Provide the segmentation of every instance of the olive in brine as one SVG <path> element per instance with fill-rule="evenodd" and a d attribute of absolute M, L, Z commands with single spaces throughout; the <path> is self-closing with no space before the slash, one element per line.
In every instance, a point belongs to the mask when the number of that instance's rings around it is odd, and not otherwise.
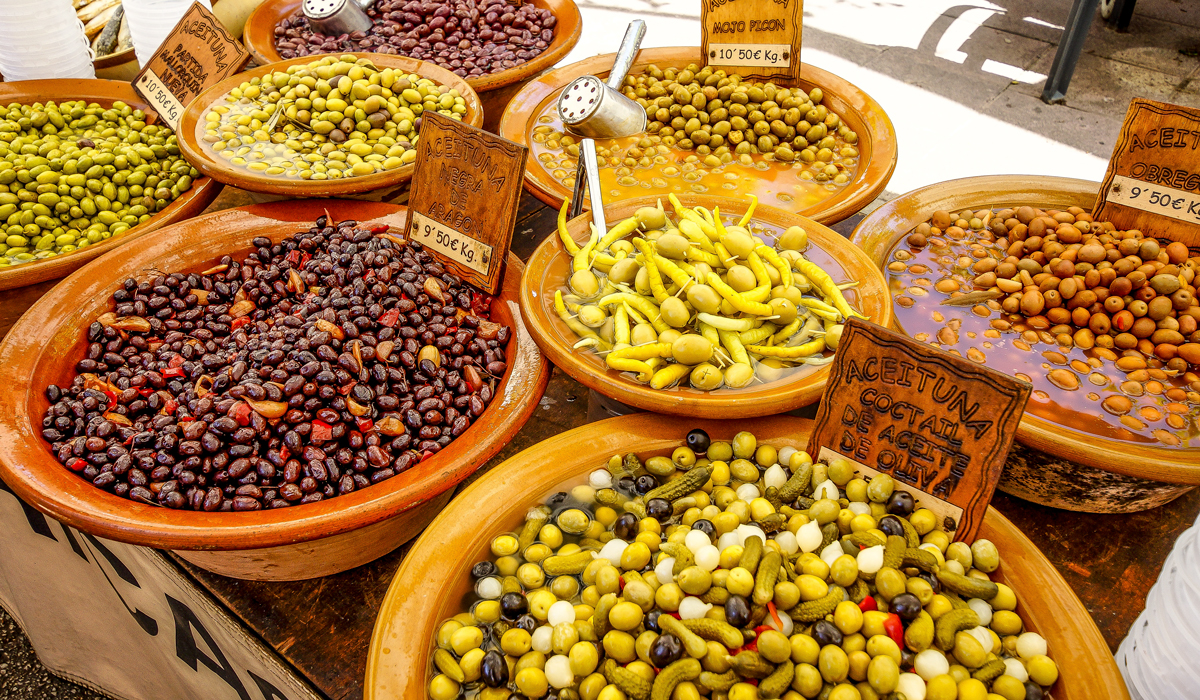
<path fill-rule="evenodd" d="M 915 501 L 910 493 L 903 491 L 895 491 L 889 498 L 887 502 L 886 509 L 889 514 L 906 517 L 912 513 L 915 508 Z"/>
<path fill-rule="evenodd" d="M 681 640 L 669 633 L 658 636 L 650 647 L 649 656 L 651 662 L 655 667 L 662 669 L 682 657 L 684 649 Z"/>
<path fill-rule="evenodd" d="M 711 443 L 709 436 L 704 430 L 698 429 L 694 429 L 687 433 L 686 440 L 687 446 L 693 450 L 698 455 L 706 453 Z"/>
<path fill-rule="evenodd" d="M 659 498 L 652 498 L 646 504 L 646 512 L 647 516 L 653 518 L 661 523 L 668 521 L 673 516 L 673 510 L 669 501 Z"/>
<path fill-rule="evenodd" d="M 751 617 L 751 611 L 750 606 L 746 598 L 740 595 L 730 595 L 724 605 L 724 609 L 727 622 L 734 627 L 741 628 L 745 627 L 750 623 Z"/>
<path fill-rule="evenodd" d="M 508 683 L 508 667 L 502 654 L 494 649 L 485 653 L 480 665 L 480 678 L 486 686 L 493 688 L 502 687 Z"/>
<path fill-rule="evenodd" d="M 528 612 L 528 602 L 524 595 L 518 592 L 510 592 L 502 595 L 500 601 L 502 616 L 506 619 L 515 619 L 523 615 Z"/>

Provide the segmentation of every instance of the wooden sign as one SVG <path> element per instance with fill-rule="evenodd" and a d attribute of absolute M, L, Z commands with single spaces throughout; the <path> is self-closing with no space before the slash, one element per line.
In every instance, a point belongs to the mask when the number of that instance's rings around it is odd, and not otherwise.
<path fill-rule="evenodd" d="M 999 477 L 1032 387 L 1027 383 L 868 322 L 854 318 L 846 324 L 819 409 L 809 451 L 819 455 L 826 450 L 864 465 L 873 471 L 890 474 L 900 488 L 922 494 L 917 501 L 949 520 L 946 524 L 957 540 L 973 540 Z"/>
<path fill-rule="evenodd" d="M 249 53 L 225 28 L 215 15 L 195 1 L 132 82 L 134 89 L 145 98 L 173 130 L 177 130 L 185 107 L 203 90 L 231 75 L 238 73 L 249 59 Z"/>
<path fill-rule="evenodd" d="M 798 80 L 801 66 L 800 55 L 802 32 L 803 0 L 702 0 L 702 51 L 707 65 L 728 70 L 747 78 L 793 85 Z"/>
<path fill-rule="evenodd" d="M 1137 229 L 1148 235 L 1182 242 L 1192 248 L 1200 246 L 1200 110 L 1135 97 L 1131 102 L 1093 211 L 1096 221 L 1108 221 L 1121 230 Z"/>
<path fill-rule="evenodd" d="M 433 112 L 424 112 L 417 147 L 416 165 L 409 197 L 410 239 L 424 245 L 458 275 L 490 294 L 495 294 L 499 289 L 515 223 L 528 149 L 511 141 Z"/>

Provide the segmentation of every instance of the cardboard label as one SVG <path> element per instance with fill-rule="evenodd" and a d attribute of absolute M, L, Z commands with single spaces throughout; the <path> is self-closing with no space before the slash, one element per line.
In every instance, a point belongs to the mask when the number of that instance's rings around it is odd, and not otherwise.
<path fill-rule="evenodd" d="M 147 100 L 173 130 L 177 130 L 185 107 L 204 89 L 240 71 L 249 58 L 249 53 L 225 28 L 211 12 L 195 1 L 132 82 L 134 89 Z"/>
<path fill-rule="evenodd" d="M 1031 385 L 958 356 L 937 349 L 871 323 L 854 318 L 846 324 L 819 409 L 809 451 L 819 455 L 824 448 L 889 476 L 908 490 L 926 495 L 917 499 L 928 508 L 935 499 L 961 511 L 956 518 L 951 511 L 938 513 L 955 521 L 946 523 L 956 540 L 973 541 L 994 490 L 1031 391 Z"/>
<path fill-rule="evenodd" d="M 1092 213 L 1097 221 L 1108 221 L 1122 230 L 1137 229 L 1149 235 L 1185 243 L 1190 247 L 1200 246 L 1200 110 L 1140 98 L 1132 99 Z"/>
<path fill-rule="evenodd" d="M 426 112 L 423 116 L 409 200 L 411 239 L 427 247 L 448 267 L 461 277 L 490 294 L 495 294 L 499 289 L 515 223 L 528 148 L 433 112 Z"/>
<path fill-rule="evenodd" d="M 729 69 L 743 77 L 792 85 L 798 80 L 801 66 L 800 55 L 802 32 L 803 0 L 703 0 L 701 21 L 702 29 L 702 52 L 707 66 Z"/>

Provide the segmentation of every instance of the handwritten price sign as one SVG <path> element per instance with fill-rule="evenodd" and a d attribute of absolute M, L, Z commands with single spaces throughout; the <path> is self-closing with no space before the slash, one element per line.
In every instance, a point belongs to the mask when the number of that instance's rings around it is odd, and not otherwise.
<path fill-rule="evenodd" d="M 1109 188 L 1106 201 L 1135 208 L 1144 211 L 1159 214 L 1183 221 L 1194 223 L 1200 222 L 1200 195 L 1168 187 L 1153 185 L 1125 176 L 1114 176 L 1112 184 Z"/>
<path fill-rule="evenodd" d="M 753 45 L 709 44 L 709 64 L 714 65 L 741 66 L 752 67 L 785 68 L 789 65 L 791 57 L 791 45 Z"/>
<path fill-rule="evenodd" d="M 800 53 L 802 34 L 803 0 L 702 0 L 701 27 L 701 47 L 706 64 L 715 68 L 727 69 L 748 79 L 772 81 L 782 85 L 795 85 L 800 73 Z"/>
<path fill-rule="evenodd" d="M 449 228 L 418 212 L 413 212 L 412 239 L 447 256 L 456 262 L 481 274 L 486 275 L 492 258 L 493 247 Z"/>

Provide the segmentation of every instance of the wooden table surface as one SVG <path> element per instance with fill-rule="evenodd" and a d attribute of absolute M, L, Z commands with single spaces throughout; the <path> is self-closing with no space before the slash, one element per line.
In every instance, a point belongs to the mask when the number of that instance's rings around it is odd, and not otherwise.
<path fill-rule="evenodd" d="M 219 577 L 177 560 L 188 573 L 299 671 L 315 688 L 332 700 L 361 699 L 367 652 L 377 610 L 408 547 L 404 547 L 372 563 L 338 575 L 302 582 L 254 582 Z M 1193 490 L 1170 504 L 1148 512 L 1120 515 L 1083 514 L 1049 509 L 998 492 L 992 503 L 1041 548 L 1090 611 L 1109 645 L 1114 651 L 1143 607 L 1146 596 L 1176 538 L 1200 514 L 1200 490 Z M 588 421 L 588 390 L 556 369 L 538 411 L 505 449 L 478 472 L 476 477 L 514 454 L 560 432 L 582 425 Z M 526 260 L 542 238 L 552 232 L 556 213 L 526 194 L 522 199 L 512 247 L 517 255 Z M 227 188 L 210 210 L 250 203 L 245 193 Z M 855 217 L 834 227 L 846 236 L 861 217 Z"/>

